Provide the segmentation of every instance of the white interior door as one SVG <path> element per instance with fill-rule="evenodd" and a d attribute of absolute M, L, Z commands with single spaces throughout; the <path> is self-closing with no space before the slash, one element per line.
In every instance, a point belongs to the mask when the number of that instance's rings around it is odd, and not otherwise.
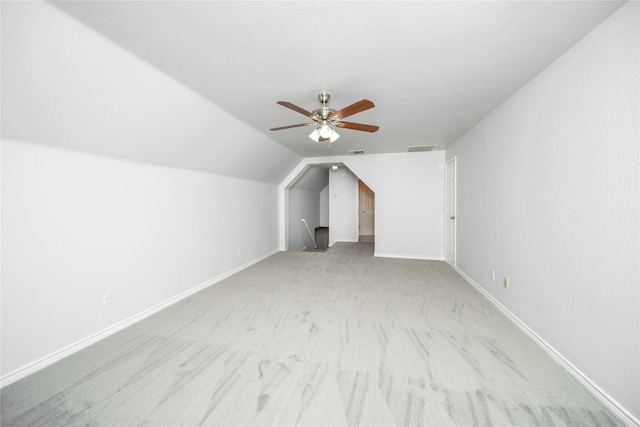
<path fill-rule="evenodd" d="M 375 193 L 359 179 L 359 242 L 373 242 L 375 233 Z"/>
<path fill-rule="evenodd" d="M 447 162 L 446 167 L 446 203 L 445 222 L 446 226 L 445 233 L 445 260 L 456 266 L 456 156 Z"/>

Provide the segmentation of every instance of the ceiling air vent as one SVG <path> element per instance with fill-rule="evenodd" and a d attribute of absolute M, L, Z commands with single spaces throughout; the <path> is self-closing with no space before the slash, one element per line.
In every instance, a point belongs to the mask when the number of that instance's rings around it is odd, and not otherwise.
<path fill-rule="evenodd" d="M 350 150 L 349 153 L 353 155 L 364 154 L 364 151 L 362 150 Z"/>
<path fill-rule="evenodd" d="M 437 146 L 433 145 L 422 145 L 418 146 L 410 146 L 407 151 L 408 152 L 422 152 L 431 151 Z"/>

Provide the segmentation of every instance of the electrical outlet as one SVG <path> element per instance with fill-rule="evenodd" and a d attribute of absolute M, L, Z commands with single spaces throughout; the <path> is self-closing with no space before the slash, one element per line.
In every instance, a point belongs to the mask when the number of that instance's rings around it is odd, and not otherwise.
<path fill-rule="evenodd" d="M 503 281 L 504 287 L 505 289 L 509 289 L 509 279 L 508 277 L 504 277 Z"/>
<path fill-rule="evenodd" d="M 489 271 L 489 277 L 491 280 L 495 280 L 495 272 L 494 268 L 490 268 Z"/>
<path fill-rule="evenodd" d="M 239 246 L 237 249 L 237 255 L 240 256 L 241 254 L 241 249 Z"/>
<path fill-rule="evenodd" d="M 105 306 L 111 303 L 112 303 L 112 291 L 105 291 L 103 294 L 103 305 L 105 305 Z"/>

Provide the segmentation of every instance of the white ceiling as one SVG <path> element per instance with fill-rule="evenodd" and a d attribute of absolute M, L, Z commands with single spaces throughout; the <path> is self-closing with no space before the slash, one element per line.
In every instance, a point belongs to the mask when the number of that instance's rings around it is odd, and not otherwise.
<path fill-rule="evenodd" d="M 359 148 L 368 153 L 404 152 L 412 145 L 437 145 L 437 149 L 443 149 L 489 113 L 617 9 L 623 2 L 595 1 L 531 1 L 417 2 L 229 1 L 77 2 L 54 2 L 59 8 L 194 90 L 233 116 L 303 157 L 342 155 Z M 308 110 L 318 107 L 317 93 L 327 91 L 333 95 L 329 106 L 338 109 L 364 98 L 372 100 L 377 107 L 353 116 L 348 121 L 379 125 L 381 130 L 373 134 L 349 130 L 340 131 L 342 138 L 330 148 L 325 144 L 316 144 L 306 137 L 311 129 L 306 127 L 273 132 L 268 128 L 307 122 L 306 117 L 276 104 L 280 100 L 289 101 Z"/>

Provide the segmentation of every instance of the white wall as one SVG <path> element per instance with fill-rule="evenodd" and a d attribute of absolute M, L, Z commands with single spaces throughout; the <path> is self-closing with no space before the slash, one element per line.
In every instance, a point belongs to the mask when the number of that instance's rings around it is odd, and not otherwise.
<path fill-rule="evenodd" d="M 320 226 L 325 227 L 329 227 L 329 187 L 328 185 L 320 192 Z"/>
<path fill-rule="evenodd" d="M 347 169 L 342 167 L 336 171 L 331 170 L 329 173 L 329 246 L 333 246 L 337 242 L 358 242 L 358 183 L 357 178 Z"/>
<path fill-rule="evenodd" d="M 192 171 L 140 164 L 5 139 L 2 143 L 2 230 L 1 371 L 3 382 L 18 378 L 31 369 L 58 357 L 65 348 L 80 342 L 197 288 L 206 285 L 276 250 L 278 245 L 277 218 L 277 187 L 269 184 Z M 113 304 L 102 306 L 102 292 L 113 291 Z"/>
<path fill-rule="evenodd" d="M 281 184 L 279 191 L 283 194 L 285 187 L 309 164 L 342 163 L 356 175 L 343 190 L 347 192 L 336 201 L 336 182 L 340 185 L 340 180 L 333 181 L 335 172 L 330 172 L 330 245 L 337 241 L 358 241 L 357 218 L 357 178 L 362 179 L 375 193 L 376 202 L 375 223 L 375 252 L 376 256 L 443 260 L 444 254 L 444 151 L 431 152 L 348 156 L 339 156 L 327 158 L 309 158 L 301 162 Z M 279 220 L 281 225 L 280 246 L 284 247 L 285 208 L 283 203 Z"/>
<path fill-rule="evenodd" d="M 457 266 L 561 355 L 588 380 L 638 420 L 640 416 L 639 168 L 639 59 L 638 2 L 629 2 L 449 148 L 446 157 L 458 156 Z M 510 277 L 510 290 L 502 288 L 502 276 Z M 496 269 L 496 281 L 491 281 L 488 275 L 490 265 Z"/>
<path fill-rule="evenodd" d="M 2 346 L 0 374 L 3 385 L 50 362 L 154 310 L 235 271 L 277 249 L 278 192 L 275 184 L 300 158 L 266 136 L 250 128 L 205 99 L 46 2 L 6 2 L 2 4 L 2 315 Z M 113 303 L 103 308 L 101 298 L 104 291 L 113 291 Z"/>
<path fill-rule="evenodd" d="M 289 192 L 289 250 L 295 251 L 304 249 L 307 247 L 313 247 L 313 243 L 310 238 L 301 220 L 303 217 L 315 239 L 315 228 L 319 226 L 320 222 L 320 193 L 313 191 L 292 188 Z"/>
<path fill-rule="evenodd" d="M 376 256 L 443 260 L 444 256 L 444 150 L 435 152 L 403 153 L 351 157 L 344 163 L 375 192 L 375 252 Z"/>

